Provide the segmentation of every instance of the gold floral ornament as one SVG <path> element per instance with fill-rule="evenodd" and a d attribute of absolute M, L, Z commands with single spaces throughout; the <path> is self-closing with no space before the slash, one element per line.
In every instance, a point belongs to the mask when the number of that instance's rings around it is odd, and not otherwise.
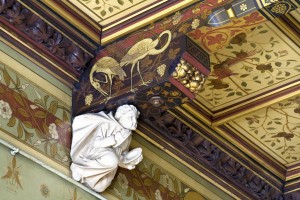
<path fill-rule="evenodd" d="M 286 12 L 287 8 L 285 4 L 277 4 L 270 10 L 274 13 L 279 14 L 284 14 Z"/>
<path fill-rule="evenodd" d="M 191 91 L 191 92 L 196 93 L 202 88 L 206 78 L 201 72 L 188 63 L 183 59 L 181 59 L 177 66 L 172 74 L 172 76 L 187 88 Z"/>
<path fill-rule="evenodd" d="M 157 73 L 162 77 L 165 73 L 166 66 L 167 65 L 164 64 L 160 65 L 157 69 Z"/>
<path fill-rule="evenodd" d="M 90 106 L 90 105 L 93 100 L 93 96 L 94 95 L 90 94 L 86 96 L 85 101 L 85 105 Z"/>

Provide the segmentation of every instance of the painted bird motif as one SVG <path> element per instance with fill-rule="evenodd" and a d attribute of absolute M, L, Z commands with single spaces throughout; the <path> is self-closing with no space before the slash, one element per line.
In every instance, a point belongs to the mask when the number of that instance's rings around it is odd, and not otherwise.
<path fill-rule="evenodd" d="M 126 77 L 126 73 L 125 72 L 120 66 L 120 65 L 114 58 L 110 57 L 103 57 L 97 61 L 92 68 L 90 72 L 90 81 L 91 85 L 103 95 L 105 96 L 107 101 L 111 96 L 112 80 L 114 76 L 118 76 L 120 80 L 124 81 L 124 77 Z M 94 77 L 94 73 L 103 73 L 106 80 L 102 81 L 95 78 Z M 108 83 L 109 85 L 109 94 L 101 88 L 100 82 L 101 83 Z"/>
<path fill-rule="evenodd" d="M 136 65 L 137 73 L 138 71 L 142 84 L 140 85 L 145 85 L 149 84 L 144 81 L 140 71 L 140 60 L 144 58 L 148 55 L 157 55 L 161 53 L 165 50 L 166 50 L 169 45 L 171 41 L 171 33 L 169 30 L 165 30 L 160 34 L 156 40 L 152 40 L 151 38 L 147 38 L 142 40 L 138 42 L 133 46 L 130 49 L 125 56 L 121 59 L 120 66 L 123 67 L 127 65 L 131 64 L 131 91 L 134 92 L 137 90 L 132 88 L 132 79 L 133 71 Z M 167 35 L 167 40 L 165 44 L 160 49 L 156 49 L 157 45 L 158 45 L 160 40 L 163 36 L 163 35 Z"/>

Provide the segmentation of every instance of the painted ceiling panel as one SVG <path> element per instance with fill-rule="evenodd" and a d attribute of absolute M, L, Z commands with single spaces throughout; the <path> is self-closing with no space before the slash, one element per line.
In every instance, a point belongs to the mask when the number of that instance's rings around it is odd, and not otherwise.
<path fill-rule="evenodd" d="M 270 22 L 254 26 L 248 31 L 235 30 L 239 33 L 231 38 L 228 45 L 224 48 L 211 53 L 212 72 L 208 78 L 205 86 L 198 96 L 200 102 L 201 102 L 214 112 L 222 108 L 231 106 L 252 97 L 270 92 L 274 89 L 286 84 L 291 83 L 300 78 L 300 64 L 298 58 L 300 57 L 299 52 L 299 47 L 296 45 Z M 212 38 L 219 38 L 219 41 L 226 40 L 225 37 L 217 32 Z M 211 40 L 211 43 L 215 42 L 218 40 Z"/>
<path fill-rule="evenodd" d="M 249 138 L 257 144 L 260 148 L 264 149 L 284 164 L 291 164 L 295 162 L 299 162 L 300 158 L 300 95 L 296 95 L 287 99 L 246 115 L 228 123 L 242 134 Z"/>
<path fill-rule="evenodd" d="M 166 0 L 161 1 L 155 0 L 115 0 L 111 1 L 103 0 L 73 0 L 69 1 L 90 17 L 101 25 L 104 26 L 111 23 L 124 20 L 125 15 L 129 18 L 136 16 L 140 12 L 136 12 L 140 10 L 144 12 L 149 9 L 162 4 L 166 2 Z"/>

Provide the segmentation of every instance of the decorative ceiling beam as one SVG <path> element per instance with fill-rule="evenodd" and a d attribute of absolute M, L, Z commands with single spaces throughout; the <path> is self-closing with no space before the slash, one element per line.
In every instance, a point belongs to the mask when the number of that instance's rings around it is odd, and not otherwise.
<path fill-rule="evenodd" d="M 212 137 L 214 131 L 208 127 L 204 125 L 201 127 L 197 125 L 194 126 L 190 119 L 185 118 L 181 114 L 172 110 L 173 115 L 169 112 L 163 112 L 158 115 L 143 117 L 142 116 L 140 125 L 137 130 L 141 131 L 147 137 L 154 141 L 160 141 L 159 144 L 169 151 L 185 161 L 189 165 L 200 171 L 205 169 L 205 174 L 226 190 L 232 192 L 237 195 L 242 199 L 283 199 L 283 181 L 281 181 L 275 177 L 271 178 L 271 175 L 264 175 L 263 171 L 241 157 L 229 149 Z M 180 150 L 177 148 L 180 146 Z"/>
<path fill-rule="evenodd" d="M 112 57 L 105 56 L 99 59 L 90 70 L 88 70 L 83 74 L 81 82 L 77 86 L 73 93 L 73 104 L 74 102 L 73 113 L 74 116 L 89 112 L 96 112 L 100 110 L 110 110 L 126 103 L 135 105 L 141 112 L 141 114 L 146 116 L 150 113 L 158 113 L 180 105 L 190 100 L 194 99 L 195 95 L 202 87 L 204 82 L 210 71 L 209 55 L 194 43 L 185 35 L 172 39 L 171 31 L 167 30 L 159 34 L 158 38 L 154 40 L 150 38 L 146 38 L 134 44 L 128 51 L 123 53 L 123 57 L 118 61 Z"/>

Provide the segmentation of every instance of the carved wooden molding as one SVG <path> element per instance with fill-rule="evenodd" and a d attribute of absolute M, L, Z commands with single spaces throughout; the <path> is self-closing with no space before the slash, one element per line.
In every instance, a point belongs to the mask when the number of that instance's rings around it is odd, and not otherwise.
<path fill-rule="evenodd" d="M 31 39 L 27 42 L 30 42 L 38 48 L 48 54 L 55 59 L 59 61 L 60 64 L 69 66 L 70 69 L 81 70 L 85 68 L 87 63 L 91 58 L 91 56 L 85 52 L 73 42 L 66 37 L 59 31 L 47 23 L 45 21 L 18 2 L 14 0 L 3 0 L 0 4 L 0 22 L 9 28 L 21 35 L 25 35 L 26 39 Z"/>
<path fill-rule="evenodd" d="M 205 138 L 175 117 L 168 112 L 162 112 L 159 116 L 144 118 L 142 120 L 153 129 L 160 132 L 156 134 L 163 138 L 173 146 L 181 146 L 181 152 L 199 165 L 206 165 L 206 168 L 213 173 L 215 173 L 229 184 L 233 185 L 243 191 L 245 195 L 255 199 L 284 199 L 283 189 L 283 185 L 278 188 L 272 185 L 252 171 L 245 167 L 243 163 L 239 162 L 237 157 L 234 158 Z M 150 133 L 148 136 L 152 137 Z"/>

